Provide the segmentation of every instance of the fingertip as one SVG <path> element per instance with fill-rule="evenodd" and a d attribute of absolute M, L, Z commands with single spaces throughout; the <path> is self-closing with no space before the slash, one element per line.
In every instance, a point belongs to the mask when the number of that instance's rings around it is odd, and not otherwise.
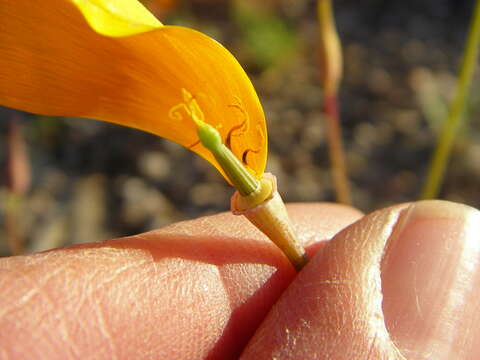
<path fill-rule="evenodd" d="M 471 319 L 478 318 L 480 314 L 476 291 L 480 284 L 480 274 L 478 265 L 480 261 L 480 211 L 468 206 L 445 201 L 429 200 L 414 203 L 407 209 L 387 245 L 381 267 L 382 275 L 383 309 L 386 323 L 392 341 L 396 343 L 407 358 L 421 358 L 427 355 L 436 359 L 467 359 L 480 357 L 480 332 L 477 325 L 471 323 Z"/>

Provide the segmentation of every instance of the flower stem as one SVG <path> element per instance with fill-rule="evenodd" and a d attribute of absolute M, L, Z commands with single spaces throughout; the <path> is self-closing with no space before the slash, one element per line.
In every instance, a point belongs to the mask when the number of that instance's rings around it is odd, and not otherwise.
<path fill-rule="evenodd" d="M 231 209 L 233 214 L 238 215 L 243 215 L 254 225 L 268 237 L 286 256 L 297 271 L 301 270 L 308 260 L 303 246 L 297 237 L 293 228 L 283 201 L 277 190 L 276 177 L 267 173 L 262 176 L 258 189 L 253 193 L 247 196 L 242 196 L 238 191 L 234 194 L 231 200 Z"/>
<path fill-rule="evenodd" d="M 463 116 L 468 93 L 477 61 L 480 42 L 480 0 L 477 0 L 476 3 L 469 31 L 461 65 L 455 93 L 450 106 L 449 112 L 440 133 L 435 150 L 430 163 L 427 178 L 420 197 L 422 199 L 429 199 L 437 197 L 444 177 L 447 164 L 450 157 L 455 138 Z"/>
<path fill-rule="evenodd" d="M 342 75 L 342 59 L 341 46 L 335 24 L 332 7 L 331 0 L 318 0 L 317 6 L 317 11 L 319 24 L 321 67 L 322 83 L 324 95 L 324 112 L 326 117 L 327 131 L 327 137 L 333 181 L 337 199 L 340 203 L 350 204 L 352 203 L 342 139 L 341 127 L 338 109 L 337 97 L 338 89 Z"/>
<path fill-rule="evenodd" d="M 254 178 L 223 142 L 217 129 L 203 121 L 196 119 L 197 131 L 201 144 L 211 152 L 237 191 L 232 197 L 231 206 L 232 213 L 244 216 L 255 226 L 272 240 L 290 261 L 297 271 L 300 271 L 307 261 L 305 250 L 296 235 L 283 202 L 277 190 L 276 181 L 273 176 L 264 176 L 258 181 Z M 196 113 L 200 114 L 199 107 Z"/>

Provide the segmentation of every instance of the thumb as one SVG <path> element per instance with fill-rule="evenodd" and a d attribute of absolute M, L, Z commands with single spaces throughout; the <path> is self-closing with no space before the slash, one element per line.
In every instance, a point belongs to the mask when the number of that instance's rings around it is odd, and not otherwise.
<path fill-rule="evenodd" d="M 322 359 L 472 359 L 480 358 L 480 301 L 475 294 L 480 284 L 480 212 L 467 206 L 441 201 L 424 201 L 381 210 L 371 214 L 342 231 L 324 247 L 295 280 L 262 324 L 244 353 L 243 358 Z"/>

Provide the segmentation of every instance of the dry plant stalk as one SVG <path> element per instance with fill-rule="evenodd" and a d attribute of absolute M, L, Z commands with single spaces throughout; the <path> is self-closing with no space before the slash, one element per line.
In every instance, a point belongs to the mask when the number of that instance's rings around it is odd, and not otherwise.
<path fill-rule="evenodd" d="M 328 146 L 334 186 L 338 203 L 351 204 L 351 195 L 346 166 L 345 156 L 343 146 L 341 129 L 337 97 L 338 89 L 342 76 L 342 69 L 343 65 L 340 40 L 337 33 L 332 9 L 331 0 L 319 0 L 317 4 L 320 40 L 321 79 L 323 88 L 324 100 L 324 112 L 326 120 Z"/>
<path fill-rule="evenodd" d="M 30 169 L 26 146 L 22 131 L 22 125 L 19 119 L 13 117 L 9 123 L 7 139 L 7 147 L 8 151 L 7 162 L 7 178 L 8 196 L 5 211 L 5 228 L 8 247 L 13 255 L 18 255 L 24 253 L 24 235 L 20 219 L 23 200 L 30 184 Z"/>

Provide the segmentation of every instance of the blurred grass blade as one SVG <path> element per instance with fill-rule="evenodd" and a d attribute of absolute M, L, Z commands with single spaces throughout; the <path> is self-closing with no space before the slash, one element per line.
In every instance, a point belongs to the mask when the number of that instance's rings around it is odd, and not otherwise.
<path fill-rule="evenodd" d="M 318 0 L 318 18 L 319 24 L 321 67 L 322 84 L 325 95 L 336 95 L 342 76 L 343 61 L 340 40 L 336 28 L 331 1 L 332 0 Z"/>
<path fill-rule="evenodd" d="M 475 6 L 462 61 L 456 89 L 453 100 L 450 105 L 449 112 L 440 133 L 435 151 L 430 162 L 427 178 L 421 194 L 421 199 L 429 199 L 437 197 L 444 178 L 446 167 L 451 153 L 455 138 L 463 116 L 468 94 L 478 57 L 478 50 L 480 43 L 480 0 L 477 0 Z"/>
<path fill-rule="evenodd" d="M 319 0 L 317 4 L 320 40 L 321 74 L 324 97 L 324 111 L 326 119 L 327 131 L 327 135 L 332 174 L 337 201 L 343 203 L 348 204 L 352 203 L 345 161 L 342 139 L 342 135 L 339 115 L 337 97 L 338 88 L 342 77 L 342 62 L 341 44 L 336 29 L 332 9 L 331 0 Z"/>
<path fill-rule="evenodd" d="M 286 62 L 296 53 L 298 45 L 294 33 L 287 24 L 279 17 L 274 15 L 274 12 L 268 10 L 264 3 L 253 1 L 238 0 L 233 2 L 233 6 L 232 11 L 233 19 L 239 28 L 242 39 L 240 40 L 245 52 L 249 54 L 254 61 L 255 65 L 262 71 L 280 66 Z"/>

